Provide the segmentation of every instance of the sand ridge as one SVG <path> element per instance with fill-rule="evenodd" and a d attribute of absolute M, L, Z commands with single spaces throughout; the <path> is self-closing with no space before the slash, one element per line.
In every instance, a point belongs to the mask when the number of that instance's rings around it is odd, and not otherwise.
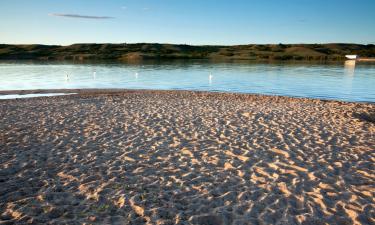
<path fill-rule="evenodd" d="M 177 91 L 129 91 L 112 93 L 82 93 L 78 95 L 0 101 L 0 219 L 1 223 L 99 224 L 375 224 L 374 213 L 375 175 L 374 171 L 375 141 L 375 124 L 355 117 L 355 113 L 374 113 L 375 105 L 267 96 Z"/>

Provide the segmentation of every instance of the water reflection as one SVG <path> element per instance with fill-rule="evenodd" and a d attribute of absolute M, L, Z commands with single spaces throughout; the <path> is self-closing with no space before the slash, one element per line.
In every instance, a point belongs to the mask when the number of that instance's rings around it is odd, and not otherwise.
<path fill-rule="evenodd" d="M 375 64 L 354 64 L 350 62 L 331 64 L 303 64 L 277 63 L 273 64 L 247 63 L 212 63 L 196 61 L 173 62 L 134 64 L 106 63 L 84 64 L 77 64 L 57 62 L 51 63 L 0 62 L 0 90 L 42 89 L 91 88 L 116 88 L 139 89 L 197 90 L 230 92 L 253 93 L 331 99 L 354 101 L 362 101 L 375 102 Z"/>
<path fill-rule="evenodd" d="M 357 60 L 346 60 L 344 65 L 345 71 L 346 74 L 349 75 L 353 76 L 355 71 L 356 61 Z"/>
<path fill-rule="evenodd" d="M 59 96 L 64 95 L 68 95 L 77 94 L 75 93 L 44 93 L 40 94 L 14 94 L 0 95 L 0 99 L 10 99 L 25 98 L 42 97 Z"/>

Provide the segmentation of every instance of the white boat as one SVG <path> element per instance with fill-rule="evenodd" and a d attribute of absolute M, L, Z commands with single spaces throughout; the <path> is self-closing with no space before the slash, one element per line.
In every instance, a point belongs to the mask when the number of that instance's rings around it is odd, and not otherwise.
<path fill-rule="evenodd" d="M 358 58 L 358 56 L 356 55 L 345 55 L 346 58 L 352 60 L 354 60 Z"/>

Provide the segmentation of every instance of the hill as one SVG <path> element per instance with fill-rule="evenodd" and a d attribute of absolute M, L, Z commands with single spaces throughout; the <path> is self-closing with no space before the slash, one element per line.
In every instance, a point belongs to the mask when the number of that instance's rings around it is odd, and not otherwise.
<path fill-rule="evenodd" d="M 363 57 L 375 57 L 375 45 L 345 44 L 276 44 L 260 45 L 256 44 L 227 46 L 199 46 L 168 44 L 137 43 L 139 44 L 75 44 L 67 46 L 47 45 L 14 45 L 0 44 L 0 60 L 114 60 L 125 61 L 151 59 L 198 59 L 221 60 L 316 60 L 323 61 L 344 60 L 346 54 L 357 54 Z"/>

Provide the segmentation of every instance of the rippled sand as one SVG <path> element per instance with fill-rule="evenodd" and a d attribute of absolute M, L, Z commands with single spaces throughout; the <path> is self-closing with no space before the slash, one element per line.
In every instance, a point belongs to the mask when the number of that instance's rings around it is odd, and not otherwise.
<path fill-rule="evenodd" d="M 375 169 L 375 123 L 369 121 L 367 116 L 375 112 L 375 105 L 266 96 L 163 91 L 129 91 L 114 93 L 88 93 L 79 95 L 12 100 L 0 100 L 0 223 L 103 224 L 348 224 L 375 224 Z"/>

